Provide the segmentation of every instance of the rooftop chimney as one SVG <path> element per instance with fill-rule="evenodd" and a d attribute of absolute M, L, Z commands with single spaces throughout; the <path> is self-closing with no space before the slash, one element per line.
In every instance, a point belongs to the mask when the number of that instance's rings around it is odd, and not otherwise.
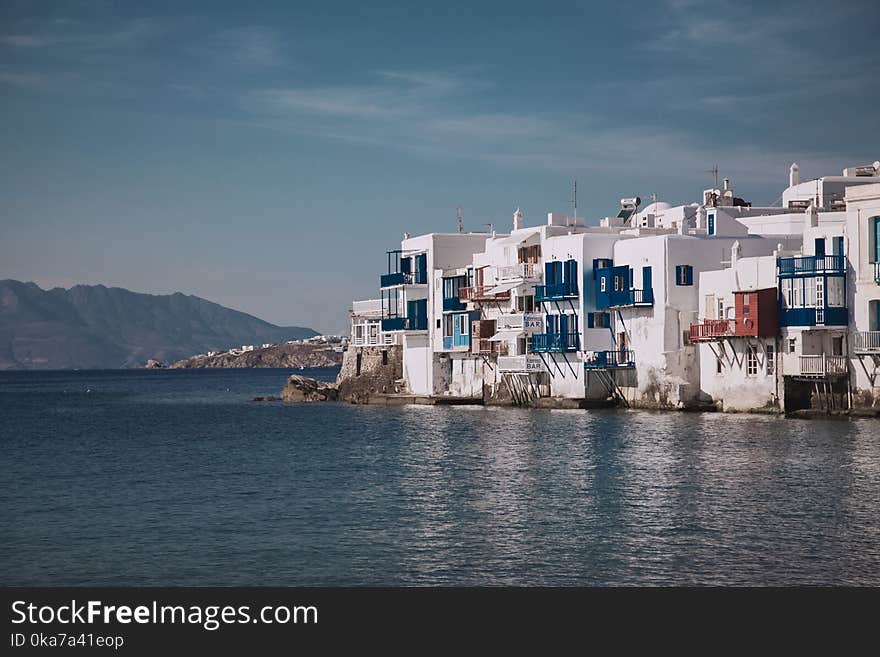
<path fill-rule="evenodd" d="M 818 226 L 818 210 L 816 206 L 814 201 L 811 201 L 809 206 L 805 209 L 805 227 L 809 228 L 812 227 L 814 228 Z"/>
<path fill-rule="evenodd" d="M 794 186 L 799 184 L 799 167 L 797 163 L 793 163 L 790 167 L 790 186 Z"/>
<path fill-rule="evenodd" d="M 513 216 L 513 230 L 520 230 L 522 227 L 523 214 L 519 208 L 517 208 Z"/>
<path fill-rule="evenodd" d="M 723 180 L 723 190 L 725 191 L 729 191 L 730 187 L 730 180 L 728 177 L 724 177 Z"/>
<path fill-rule="evenodd" d="M 737 239 L 733 244 L 731 248 L 731 253 L 730 257 L 731 263 L 731 267 L 734 267 L 739 259 L 741 258 L 741 244 Z"/>

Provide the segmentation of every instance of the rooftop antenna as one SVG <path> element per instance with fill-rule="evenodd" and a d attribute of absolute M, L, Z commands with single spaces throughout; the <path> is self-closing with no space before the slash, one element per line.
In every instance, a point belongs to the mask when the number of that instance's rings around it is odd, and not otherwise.
<path fill-rule="evenodd" d="M 457 211 L 457 222 L 458 232 L 460 235 L 463 231 L 462 210 L 460 206 L 458 206 Z"/>
<path fill-rule="evenodd" d="M 577 217 L 577 181 L 576 178 L 573 182 L 573 188 L 572 197 L 571 201 L 573 205 L 573 219 L 572 223 L 576 225 Z"/>
<path fill-rule="evenodd" d="M 717 164 L 715 164 L 712 169 L 706 170 L 706 172 L 714 174 L 714 188 L 717 189 L 718 187 L 718 174 L 719 172 Z"/>

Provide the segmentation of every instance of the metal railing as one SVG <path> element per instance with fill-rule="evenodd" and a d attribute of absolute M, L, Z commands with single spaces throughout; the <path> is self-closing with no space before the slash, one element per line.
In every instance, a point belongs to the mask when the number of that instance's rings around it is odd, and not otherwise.
<path fill-rule="evenodd" d="M 539 302 L 559 300 L 578 297 L 578 287 L 576 281 L 567 282 L 535 286 L 535 301 Z"/>
<path fill-rule="evenodd" d="M 635 368 L 634 352 L 630 350 L 606 350 L 594 352 L 588 356 L 584 363 L 585 369 Z"/>
<path fill-rule="evenodd" d="M 689 330 L 689 336 L 691 341 L 709 340 L 726 337 L 733 336 L 735 332 L 735 320 L 729 319 L 723 319 L 721 320 L 704 320 L 704 322 L 691 324 Z"/>
<path fill-rule="evenodd" d="M 540 276 L 540 265 L 535 263 L 517 263 L 519 264 L 499 266 L 497 269 L 497 276 L 499 280 L 507 280 L 536 278 Z"/>
<path fill-rule="evenodd" d="M 568 352 L 577 351 L 580 347 L 579 333 L 539 333 L 532 336 L 531 348 L 533 352 Z"/>
<path fill-rule="evenodd" d="M 880 331 L 865 331 L 855 333 L 854 350 L 857 353 L 876 353 L 880 352 Z"/>
<path fill-rule="evenodd" d="M 417 270 L 414 272 L 393 272 L 380 275 L 380 287 L 391 287 L 399 285 L 414 284 L 427 284 L 427 272 L 423 270 Z"/>
<path fill-rule="evenodd" d="M 846 272 L 845 256 L 841 255 L 827 255 L 823 256 L 803 256 L 780 258 L 777 259 L 777 264 L 780 275 L 790 275 L 828 273 L 842 273 Z"/>
<path fill-rule="evenodd" d="M 442 303 L 443 311 L 461 311 L 466 309 L 465 303 L 458 297 L 444 297 Z"/>
<path fill-rule="evenodd" d="M 636 306 L 650 306 L 654 304 L 654 297 L 652 287 L 647 289 L 632 289 L 612 291 L 607 293 L 599 293 L 597 304 L 603 303 L 603 295 L 607 295 L 607 305 L 598 306 L 602 308 Z"/>
<path fill-rule="evenodd" d="M 799 357 L 799 374 L 803 376 L 823 376 L 846 374 L 849 370 L 846 356 L 831 356 L 822 354 L 820 355 L 807 355 Z"/>
<path fill-rule="evenodd" d="M 427 317 L 386 317 L 381 320 L 381 329 L 383 332 L 388 331 L 396 331 L 407 330 L 411 331 L 422 330 L 427 330 Z"/>

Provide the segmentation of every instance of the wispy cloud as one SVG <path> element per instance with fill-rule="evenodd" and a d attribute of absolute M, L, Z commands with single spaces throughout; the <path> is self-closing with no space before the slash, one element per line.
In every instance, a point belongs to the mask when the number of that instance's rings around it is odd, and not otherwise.
<path fill-rule="evenodd" d="M 285 50 L 284 41 L 276 30 L 263 26 L 252 25 L 221 30 L 201 40 L 196 49 L 204 56 L 218 63 L 226 63 L 241 67 L 258 68 L 288 66 L 291 62 Z"/>
<path fill-rule="evenodd" d="M 25 49 L 55 49 L 60 55 L 71 49 L 91 51 L 111 50 L 130 47 L 143 42 L 161 32 L 161 22 L 151 18 L 137 18 L 106 29 L 99 29 L 95 26 L 74 21 L 53 21 L 35 26 L 35 30 L 30 32 L 7 33 L 0 36 L 0 46 Z"/>

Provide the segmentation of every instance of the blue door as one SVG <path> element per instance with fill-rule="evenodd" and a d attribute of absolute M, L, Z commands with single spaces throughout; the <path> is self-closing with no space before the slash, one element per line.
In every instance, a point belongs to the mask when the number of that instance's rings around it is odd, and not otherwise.
<path fill-rule="evenodd" d="M 843 236 L 835 236 L 833 243 L 833 255 L 840 256 L 844 255 L 844 243 Z"/>
<path fill-rule="evenodd" d="M 652 289 L 652 269 L 649 265 L 642 268 L 642 289 L 647 290 Z"/>
<path fill-rule="evenodd" d="M 825 250 L 825 238 L 815 238 L 815 255 L 818 257 L 823 257 L 826 255 Z"/>

